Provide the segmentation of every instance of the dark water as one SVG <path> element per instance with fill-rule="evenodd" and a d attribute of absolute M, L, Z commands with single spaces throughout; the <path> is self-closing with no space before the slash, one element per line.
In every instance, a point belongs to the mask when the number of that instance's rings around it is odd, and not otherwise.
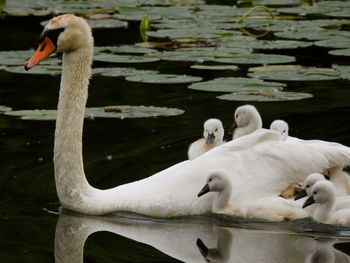
<path fill-rule="evenodd" d="M 173 220 L 155 220 L 133 216 L 89 217 L 67 213 L 56 214 L 60 207 L 55 189 L 52 158 L 54 122 L 24 121 L 0 114 L 0 262 L 55 262 L 74 262 L 110 262 L 204 262 L 204 256 L 214 262 L 225 262 L 232 257 L 238 262 L 299 262 L 318 253 L 317 247 L 326 255 L 331 254 L 336 258 L 336 262 L 345 262 L 345 256 L 339 251 L 332 250 L 335 241 L 332 236 L 343 236 L 336 242 L 347 242 L 348 231 L 324 233 L 310 231 L 302 234 L 289 234 L 299 229 L 294 224 L 278 227 L 274 224 L 250 225 L 242 228 L 214 218 L 188 218 Z M 89 181 L 93 186 L 103 189 L 146 177 L 186 158 L 188 144 L 201 135 L 203 122 L 210 117 L 220 118 L 227 128 L 232 123 L 234 109 L 245 102 L 232 102 L 215 99 L 216 94 L 190 90 L 183 84 L 160 85 L 138 84 L 121 79 L 94 77 L 90 83 L 88 106 L 114 105 L 150 105 L 185 109 L 186 113 L 180 116 L 139 119 L 106 119 L 86 120 L 84 128 L 84 158 L 85 170 Z M 288 83 L 288 90 L 313 93 L 314 98 L 300 101 L 254 103 L 263 117 L 265 127 L 269 127 L 270 122 L 277 118 L 285 119 L 291 127 L 290 135 L 306 139 L 316 138 L 350 145 L 350 81 L 323 81 Z M 60 76 L 20 75 L 0 71 L 0 104 L 9 106 L 16 110 L 41 108 L 52 109 L 56 107 Z M 42 29 L 38 24 L 39 20 L 32 17 L 22 18 L 8 18 L 0 22 L 0 50 L 21 50 L 33 48 Z M 140 42 L 136 24 L 127 29 L 119 30 L 95 30 L 94 34 L 97 46 Z M 247 71 L 211 73 L 190 70 L 187 64 L 163 62 L 142 64 L 142 69 L 156 69 L 163 73 L 183 73 L 200 75 L 206 79 L 222 76 L 244 76 Z M 327 49 L 313 47 L 303 49 L 293 53 L 299 61 L 306 65 L 328 66 L 333 63 L 349 63 L 346 59 L 327 55 Z M 349 254 L 349 246 L 344 243 L 336 246 Z"/>

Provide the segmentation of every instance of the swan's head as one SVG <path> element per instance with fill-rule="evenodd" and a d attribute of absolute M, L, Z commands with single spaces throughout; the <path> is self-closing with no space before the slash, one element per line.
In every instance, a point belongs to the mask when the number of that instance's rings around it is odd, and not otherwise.
<path fill-rule="evenodd" d="M 235 129 L 236 128 L 245 127 L 249 125 L 251 125 L 255 130 L 261 128 L 262 128 L 262 121 L 259 113 L 255 107 L 251 105 L 244 105 L 239 107 L 235 110 L 234 121 L 233 125 L 230 128 L 228 132 L 229 134 L 233 134 Z"/>
<path fill-rule="evenodd" d="M 311 192 L 311 190 L 314 184 L 319 181 L 325 180 L 325 178 L 323 174 L 317 173 L 313 173 L 309 175 L 308 176 L 305 180 L 302 185 L 302 190 L 296 195 L 294 200 L 297 200 L 308 195 L 310 196 Z"/>
<path fill-rule="evenodd" d="M 321 204 L 334 201 L 334 200 L 336 196 L 336 190 L 333 184 L 329 181 L 325 180 L 321 180 L 316 182 L 311 189 L 311 193 L 308 199 L 307 199 L 303 205 L 303 209 L 304 208 L 314 203 L 318 203 Z"/>
<path fill-rule="evenodd" d="M 270 128 L 272 130 L 278 131 L 281 135 L 283 140 L 285 140 L 288 136 L 289 128 L 288 123 L 282 120 L 276 120 L 271 123 Z"/>
<path fill-rule="evenodd" d="M 219 173 L 213 173 L 208 176 L 205 186 L 201 189 L 197 196 L 199 197 L 209 192 L 221 192 L 226 186 L 227 188 L 229 183 L 228 181 L 226 178 L 226 177 Z"/>
<path fill-rule="evenodd" d="M 221 121 L 217 119 L 208 119 L 204 124 L 204 128 L 203 135 L 206 140 L 206 144 L 216 143 L 220 143 L 223 141 L 224 133 L 224 129 Z"/>
<path fill-rule="evenodd" d="M 39 38 L 39 42 L 38 47 L 34 54 L 30 59 L 25 66 L 25 69 L 28 70 L 38 64 L 46 58 L 51 54 L 55 52 L 67 53 L 76 51 L 81 49 L 88 48 L 93 49 L 93 38 L 91 33 L 91 29 L 85 20 L 72 14 L 65 14 L 53 18 L 48 22 Z"/>

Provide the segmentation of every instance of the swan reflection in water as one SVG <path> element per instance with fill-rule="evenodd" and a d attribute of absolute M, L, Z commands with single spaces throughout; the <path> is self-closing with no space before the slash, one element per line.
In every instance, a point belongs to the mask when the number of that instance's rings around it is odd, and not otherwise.
<path fill-rule="evenodd" d="M 95 217 L 63 212 L 59 216 L 56 228 L 55 241 L 55 263 L 82 263 L 85 240 L 93 233 L 103 231 L 111 232 L 124 237 L 152 246 L 161 252 L 182 262 L 215 262 L 220 263 L 231 262 L 240 263 L 259 262 L 263 263 L 282 262 L 286 263 L 315 262 L 350 262 L 350 256 L 334 248 L 334 244 L 338 242 L 350 242 L 348 238 L 342 238 L 306 236 L 282 230 L 275 231 L 249 229 L 245 228 L 223 227 L 221 222 L 216 221 L 206 218 L 192 218 L 168 220 L 156 220 L 130 215 L 121 215 L 110 217 Z"/>

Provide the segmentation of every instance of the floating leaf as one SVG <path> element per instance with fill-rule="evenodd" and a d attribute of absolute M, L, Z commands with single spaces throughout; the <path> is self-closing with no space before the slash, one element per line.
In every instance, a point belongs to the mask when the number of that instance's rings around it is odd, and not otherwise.
<path fill-rule="evenodd" d="M 295 58 L 292 56 L 283 55 L 265 54 L 241 54 L 226 58 L 216 58 L 211 61 L 223 63 L 238 64 L 274 64 L 285 63 L 294 62 Z"/>
<path fill-rule="evenodd" d="M 332 68 L 337 71 L 340 75 L 342 79 L 350 80 L 350 66 L 338 65 L 332 65 Z"/>
<path fill-rule="evenodd" d="M 99 53 L 115 53 L 134 54 L 150 54 L 159 53 L 158 51 L 154 49 L 141 47 L 134 45 L 123 45 L 119 46 L 113 46 L 95 47 L 94 50 L 96 56 Z"/>
<path fill-rule="evenodd" d="M 165 84 L 184 83 L 188 83 L 201 81 L 203 79 L 200 77 L 198 77 L 186 75 L 163 74 L 148 74 L 150 75 L 144 74 L 146 75 L 134 76 L 126 77 L 126 80 L 136 82 L 148 83 L 161 84 Z"/>
<path fill-rule="evenodd" d="M 0 51 L 0 65 L 12 66 L 16 66 L 20 65 L 24 66 L 24 65 L 27 61 L 34 53 L 34 51 L 28 50 L 21 50 L 17 51 Z M 43 65 L 56 65 L 60 63 L 60 60 L 56 58 L 50 57 L 40 63 Z"/>
<path fill-rule="evenodd" d="M 160 38 L 179 39 L 183 38 L 188 39 L 199 39 L 218 38 L 222 35 L 227 34 L 231 35 L 233 34 L 237 34 L 233 31 L 222 30 L 214 29 L 209 29 L 201 27 L 195 27 L 195 28 L 173 29 L 167 29 L 155 31 L 151 31 L 147 32 L 147 35 L 151 37 Z"/>
<path fill-rule="evenodd" d="M 348 49 L 344 49 L 332 50 L 328 52 L 329 54 L 339 56 L 350 56 L 350 48 L 346 48 Z"/>
<path fill-rule="evenodd" d="M 95 61 L 107 62 L 118 63 L 146 63 L 159 61 L 159 58 L 155 57 L 145 56 L 139 56 L 123 55 L 107 54 L 101 53 L 97 55 L 94 58 Z"/>
<path fill-rule="evenodd" d="M 146 34 L 149 30 L 150 31 L 151 26 L 150 23 L 149 17 L 146 15 L 144 15 L 144 16 L 140 23 L 140 29 L 139 27 L 140 33 L 140 34 L 144 42 L 146 42 L 148 39 L 148 35 Z"/>
<path fill-rule="evenodd" d="M 255 73 L 249 73 L 248 76 L 261 79 L 268 80 L 298 81 L 312 81 L 329 80 L 340 79 L 340 74 L 333 69 L 325 68 L 305 67 L 298 65 L 272 65 L 268 66 L 251 68 L 248 70 Z"/>
<path fill-rule="evenodd" d="M 86 108 L 85 118 L 95 119 L 93 118 L 116 118 L 120 119 L 129 118 L 142 118 L 164 116 L 175 116 L 183 114 L 184 112 L 183 110 L 175 108 L 158 107 L 150 106 L 135 106 L 124 105 L 120 106 L 110 106 L 102 107 Z M 19 117 L 24 120 L 55 120 L 57 112 L 56 110 L 21 110 L 17 111 L 10 111 L 5 113 L 5 115 L 14 116 Z"/>
<path fill-rule="evenodd" d="M 192 69 L 207 70 L 215 70 L 213 71 L 220 70 L 230 70 L 235 71 L 239 69 L 240 68 L 234 65 L 206 65 L 198 64 L 196 65 L 192 65 L 191 67 Z"/>
<path fill-rule="evenodd" d="M 297 39 L 318 40 L 323 40 L 330 39 L 328 40 L 335 39 L 340 37 L 345 38 L 349 38 L 350 36 L 350 32 L 348 31 L 332 30 L 316 30 L 312 28 L 307 28 L 304 30 L 288 30 L 280 32 L 276 32 L 273 34 L 277 37 L 292 39 Z"/>
<path fill-rule="evenodd" d="M 61 66 L 49 65 L 40 65 L 31 69 L 27 71 L 24 68 L 24 66 L 9 66 L 4 68 L 5 71 L 13 73 L 24 74 L 30 74 L 49 75 L 60 75 L 62 70 L 62 68 Z"/>
<path fill-rule="evenodd" d="M 230 77 L 228 78 L 218 78 L 213 80 L 191 84 L 189 87 L 189 89 L 214 92 L 235 92 L 248 91 L 253 92 L 263 90 L 269 91 L 280 90 L 286 85 L 282 83 L 272 82 L 266 82 L 262 80 L 250 78 L 238 78 Z"/>
<path fill-rule="evenodd" d="M 158 72 L 155 70 L 138 70 L 134 68 L 94 68 L 92 71 L 93 75 L 103 76 L 112 77 L 121 77 L 137 75 L 153 74 L 157 74 Z"/>
<path fill-rule="evenodd" d="M 321 47 L 334 48 L 344 48 L 344 49 L 349 47 L 350 45 L 350 41 L 348 38 L 338 37 L 340 38 L 336 38 L 318 41 L 314 42 L 314 45 Z"/>
<path fill-rule="evenodd" d="M 286 101 L 299 100 L 303 99 L 312 98 L 313 96 L 312 94 L 304 93 L 289 92 L 267 91 L 261 91 L 259 92 L 241 92 L 222 95 L 217 97 L 218 99 L 234 101 Z"/>
<path fill-rule="evenodd" d="M 275 50 L 286 49 L 292 49 L 303 48 L 307 47 L 312 46 L 312 42 L 299 41 L 285 40 L 263 40 L 241 41 L 229 41 L 223 42 L 226 40 L 225 39 L 221 42 L 221 46 L 229 47 L 242 48 L 248 48 L 264 50 L 270 50 L 277 49 Z"/>
<path fill-rule="evenodd" d="M 2 113 L 7 112 L 12 110 L 12 108 L 2 105 L 0 105 L 0 113 Z"/>

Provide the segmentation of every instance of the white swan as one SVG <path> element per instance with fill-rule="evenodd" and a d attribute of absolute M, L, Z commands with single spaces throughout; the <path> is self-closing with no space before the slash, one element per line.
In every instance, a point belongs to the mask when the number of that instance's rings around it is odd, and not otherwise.
<path fill-rule="evenodd" d="M 270 129 L 273 130 L 280 132 L 282 136 L 282 140 L 286 140 L 288 136 L 289 128 L 288 123 L 282 120 L 276 120 L 272 122 L 270 126 Z"/>
<path fill-rule="evenodd" d="M 334 186 L 331 182 L 325 180 L 321 180 L 316 182 L 313 186 L 311 190 L 311 194 L 308 199 L 304 202 L 303 207 L 304 208 L 315 203 L 318 205 L 313 212 L 312 217 L 317 221 L 321 223 L 335 224 L 345 226 L 350 226 L 350 209 L 336 209 L 336 190 Z"/>
<path fill-rule="evenodd" d="M 84 173 L 82 150 L 82 134 L 85 108 L 92 61 L 93 40 L 90 29 L 84 19 L 69 14 L 56 17 L 50 20 L 42 33 L 38 49 L 26 65 L 27 70 L 33 67 L 55 50 L 63 52 L 62 72 L 55 134 L 54 157 L 55 178 L 58 197 L 63 208 L 91 215 L 99 215 L 119 211 L 128 211 L 156 217 L 168 217 L 208 213 L 211 209 L 213 195 L 207 195 L 197 199 L 196 193 L 210 173 L 220 167 L 229 177 L 236 190 L 231 192 L 230 205 L 236 205 L 244 201 L 256 201 L 263 198 L 276 196 L 291 183 L 303 181 L 309 173 L 322 171 L 331 167 L 343 167 L 350 164 L 350 149 L 340 144 L 321 141 L 298 141 L 294 142 L 282 141 L 276 132 L 262 129 L 217 147 L 191 161 L 184 161 L 145 179 L 106 190 L 96 189 L 89 184 Z M 273 220 L 276 215 L 300 217 L 305 214 L 301 207 L 290 209 L 276 197 L 276 201 L 284 210 L 275 210 L 267 203 L 262 203 L 261 208 L 265 210 L 264 218 Z"/>
<path fill-rule="evenodd" d="M 213 118 L 214 119 L 209 119 L 204 123 L 203 138 L 197 140 L 190 145 L 188 151 L 188 158 L 191 160 L 201 155 L 211 149 L 223 143 L 224 131 L 224 129 L 221 121 Z"/>
<path fill-rule="evenodd" d="M 255 107 L 251 105 L 245 105 L 238 107 L 235 111 L 234 119 L 235 119 L 234 123 L 230 129 L 229 132 L 233 132 L 232 140 L 237 138 L 251 133 L 261 128 L 262 128 L 262 120 L 259 113 Z"/>

